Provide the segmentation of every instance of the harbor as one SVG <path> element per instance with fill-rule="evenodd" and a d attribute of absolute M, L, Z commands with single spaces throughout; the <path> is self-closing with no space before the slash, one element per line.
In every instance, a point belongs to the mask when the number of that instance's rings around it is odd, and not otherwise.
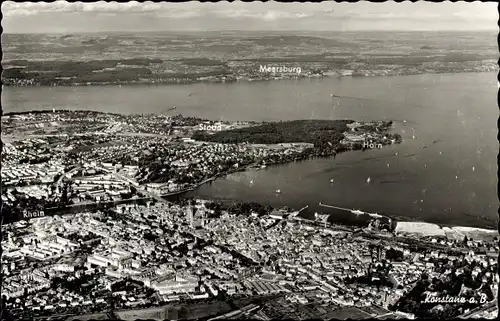
<path fill-rule="evenodd" d="M 387 216 L 381 215 L 377 213 L 370 213 L 359 210 L 356 210 L 339 207 L 331 205 L 324 204 L 321 202 L 319 202 L 319 206 L 322 207 L 339 210 L 348 211 L 355 215 L 367 215 L 376 219 L 384 218 L 384 217 L 390 220 L 392 220 Z"/>
<path fill-rule="evenodd" d="M 390 229 L 393 223 L 393 221 L 390 217 L 376 213 L 371 213 L 367 212 L 357 209 L 352 209 L 331 205 L 325 204 L 319 201 L 318 208 L 324 208 L 327 212 L 335 211 L 338 213 L 347 212 L 350 216 L 352 218 L 359 223 L 354 223 L 354 225 L 361 224 L 358 226 L 370 227 L 372 222 L 374 222 L 375 226 L 378 227 L 382 224 Z M 336 220 L 336 219 L 339 214 L 326 213 L 314 213 L 314 221 L 325 226 Z M 336 217 L 332 217 L 333 214 Z"/>

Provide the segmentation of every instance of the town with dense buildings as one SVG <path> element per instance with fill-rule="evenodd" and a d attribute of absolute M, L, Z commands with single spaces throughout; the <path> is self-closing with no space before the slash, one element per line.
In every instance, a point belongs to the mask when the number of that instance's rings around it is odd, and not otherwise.
<path fill-rule="evenodd" d="M 226 205 L 212 200 L 184 199 L 171 202 L 164 197 L 191 190 L 226 174 L 252 167 L 260 168 L 315 157 L 328 156 L 354 149 L 377 148 L 401 142 L 401 137 L 390 133 L 391 122 L 319 121 L 298 121 L 274 123 L 236 122 L 217 122 L 180 116 L 154 115 L 120 115 L 83 111 L 54 111 L 10 114 L 2 117 L 2 249 L 2 291 L 7 311 L 16 318 L 51 317 L 66 318 L 77 315 L 106 315 L 111 318 L 172 319 L 248 318 L 263 320 L 290 318 L 338 319 L 349 318 L 491 317 L 497 314 L 498 270 L 498 240 L 496 231 L 399 222 L 387 227 L 374 218 L 366 227 L 349 227 L 302 217 L 298 211 L 251 204 Z M 454 297 L 466 300 L 457 308 L 453 303 Z"/>
<path fill-rule="evenodd" d="M 4 145 L 2 156 L 2 201 L 4 205 L 3 213 L 8 217 L 17 217 L 41 210 L 54 210 L 99 203 L 125 202 L 132 199 L 163 196 L 189 191 L 220 176 L 250 167 L 262 168 L 270 165 L 300 160 L 310 157 L 334 155 L 341 151 L 374 147 L 401 142 L 399 135 L 387 133 L 391 123 L 387 122 L 368 124 L 349 121 L 312 121 L 257 124 L 253 122 L 216 122 L 179 116 L 135 115 L 129 116 L 90 112 L 49 111 L 7 115 L 2 118 Z M 290 129 L 292 134 L 282 134 Z M 309 140 L 305 142 L 296 142 L 300 139 Z M 20 208 L 29 213 L 22 214 Z"/>
<path fill-rule="evenodd" d="M 119 205 L 105 211 L 49 216 L 16 222 L 4 228 L 2 272 L 4 276 L 2 294 L 7 297 L 9 310 L 19 317 L 81 314 L 168 306 L 187 306 L 202 302 L 251 297 L 256 308 L 248 316 L 264 320 L 301 315 L 305 318 L 335 319 L 349 309 L 364 317 L 403 318 L 433 314 L 453 317 L 473 311 L 476 316 L 489 316 L 495 313 L 498 276 L 496 272 L 498 248 L 493 241 L 472 240 L 424 239 L 379 231 L 373 228 L 361 229 L 316 225 L 300 218 L 294 212 L 260 215 L 252 211 L 244 216 L 217 209 L 208 201 L 197 200 L 182 205 L 149 201 L 144 205 L 130 204 Z M 450 310 L 449 306 L 422 302 L 428 295 L 441 297 L 445 294 L 467 297 L 467 303 L 458 310 Z M 226 306 L 222 308 L 205 317 L 231 312 Z M 285 304 L 276 307 L 276 299 Z"/>

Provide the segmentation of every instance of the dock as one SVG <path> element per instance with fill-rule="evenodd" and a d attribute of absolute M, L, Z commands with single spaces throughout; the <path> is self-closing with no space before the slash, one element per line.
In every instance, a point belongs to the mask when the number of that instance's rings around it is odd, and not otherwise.
<path fill-rule="evenodd" d="M 290 214 L 291 217 L 297 217 L 298 215 L 309 207 L 307 204 L 306 206 L 297 211 L 295 211 L 291 213 Z"/>
<path fill-rule="evenodd" d="M 382 215 L 375 213 L 370 213 L 359 210 L 356 210 L 339 207 L 331 205 L 324 204 L 321 202 L 319 202 L 319 206 L 324 207 L 340 210 L 347 211 L 351 212 L 352 214 L 359 215 L 363 214 L 375 218 L 380 218 L 384 217 L 390 220 L 390 217 Z"/>
<path fill-rule="evenodd" d="M 305 210 L 310 206 L 306 205 L 306 206 L 302 208 L 298 211 L 298 215 L 299 214 Z"/>
<path fill-rule="evenodd" d="M 318 214 L 317 219 L 316 217 L 316 221 L 323 223 L 327 223 L 330 216 L 329 214 Z"/>
<path fill-rule="evenodd" d="M 324 207 L 336 209 L 341 210 L 348 211 L 352 212 L 353 210 L 345 208 L 335 206 L 331 205 L 324 204 L 321 202 L 319 202 L 319 206 Z"/>

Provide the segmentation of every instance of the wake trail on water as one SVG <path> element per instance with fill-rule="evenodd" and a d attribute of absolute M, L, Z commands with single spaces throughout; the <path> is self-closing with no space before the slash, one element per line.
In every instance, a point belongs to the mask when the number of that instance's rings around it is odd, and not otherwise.
<path fill-rule="evenodd" d="M 382 160 L 388 157 L 391 157 L 395 155 L 384 155 L 382 156 L 378 156 L 366 157 L 362 159 L 364 160 Z"/>
<path fill-rule="evenodd" d="M 357 97 L 353 96 L 343 96 L 339 95 L 331 94 L 331 97 L 334 98 L 344 99 L 361 100 L 369 101 L 380 102 L 391 104 L 397 104 L 421 108 L 428 108 L 428 106 L 421 105 L 417 104 L 409 104 L 405 102 L 399 102 L 383 100 L 370 98 Z"/>
<path fill-rule="evenodd" d="M 402 182 L 398 180 L 384 180 L 386 181 L 381 181 L 380 184 L 396 184 Z"/>
<path fill-rule="evenodd" d="M 462 93 L 467 92 L 465 93 L 470 93 L 479 94 L 477 93 L 484 94 L 490 94 L 492 93 L 486 90 L 475 90 L 467 89 L 459 88 L 461 89 L 451 88 L 438 88 L 439 91 L 445 91 L 458 93 L 458 92 Z M 418 85 L 413 84 L 411 87 L 414 89 L 426 90 L 431 88 L 430 86 Z M 400 89 L 408 89 L 408 87 L 404 86 L 393 86 L 389 89 L 395 88 Z M 497 86 L 492 86 L 495 87 Z"/>
<path fill-rule="evenodd" d="M 397 156 L 393 154 L 387 154 L 389 155 L 385 155 L 373 157 L 365 157 L 358 161 L 349 162 L 345 162 L 337 163 L 337 165 L 349 167 L 352 167 L 349 165 L 355 164 L 359 164 L 363 163 L 367 161 L 380 161 L 384 159 L 395 157 Z"/>
<path fill-rule="evenodd" d="M 416 154 L 414 153 L 412 154 L 405 155 L 402 157 L 409 157 L 416 156 Z"/>
<path fill-rule="evenodd" d="M 321 173 L 328 173 L 338 171 L 345 169 L 345 167 L 339 167 L 341 166 L 337 167 L 325 169 L 322 170 Z"/>
<path fill-rule="evenodd" d="M 481 219 L 486 220 L 492 222 L 496 222 L 496 220 L 490 218 L 483 215 L 476 215 L 464 212 L 461 213 L 466 216 L 475 218 L 479 220 Z"/>
<path fill-rule="evenodd" d="M 393 119 L 392 121 L 395 123 L 398 123 L 406 125 L 417 125 L 418 123 L 418 122 L 410 120 Z"/>

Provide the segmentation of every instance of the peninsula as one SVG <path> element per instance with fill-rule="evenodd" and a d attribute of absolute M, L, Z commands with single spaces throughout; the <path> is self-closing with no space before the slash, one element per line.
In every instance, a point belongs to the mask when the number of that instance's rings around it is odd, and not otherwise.
<path fill-rule="evenodd" d="M 2 119 L 3 136 L 6 143 L 2 156 L 3 212 L 12 214 L 16 217 L 23 216 L 21 209 L 29 216 L 42 210 L 55 209 L 64 209 L 69 206 L 97 204 L 110 204 L 149 197 L 158 198 L 162 196 L 183 193 L 221 176 L 253 166 L 260 167 L 317 157 L 335 156 L 339 152 L 362 148 L 367 141 L 383 145 L 402 142 L 400 135 L 388 133 L 393 123 L 385 121 L 363 123 L 350 120 L 304 120 L 260 123 L 254 122 L 217 122 L 178 115 L 173 117 L 164 115 L 124 115 L 85 111 L 38 111 L 21 113 L 8 113 Z M 218 129 L 206 131 L 200 128 Z"/>

